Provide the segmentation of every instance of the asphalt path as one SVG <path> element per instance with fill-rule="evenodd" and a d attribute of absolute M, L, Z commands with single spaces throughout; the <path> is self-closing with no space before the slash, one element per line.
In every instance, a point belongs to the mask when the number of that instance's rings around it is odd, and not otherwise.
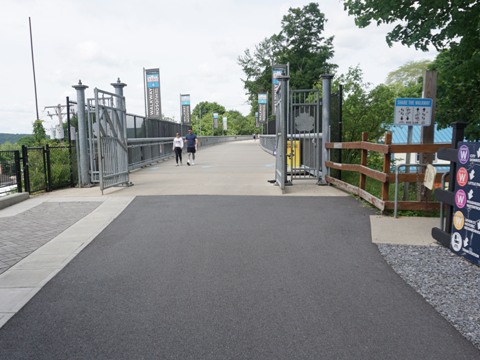
<path fill-rule="evenodd" d="M 350 197 L 212 196 L 139 196 L 101 233 L 0 330 L 0 359 L 356 359 L 480 359 L 480 352 L 465 339 L 386 264 L 371 240 L 369 216 L 374 212 Z"/>

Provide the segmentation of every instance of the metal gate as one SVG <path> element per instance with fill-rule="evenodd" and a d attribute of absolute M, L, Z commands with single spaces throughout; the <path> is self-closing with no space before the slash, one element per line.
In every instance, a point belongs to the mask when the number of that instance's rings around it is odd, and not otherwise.
<path fill-rule="evenodd" d="M 129 185 L 128 156 L 125 97 L 95 88 L 95 97 L 92 99 L 88 99 L 87 111 L 88 115 L 88 138 L 90 158 L 90 177 L 92 183 L 99 183 L 101 191 L 114 186 L 123 185 Z"/>
<path fill-rule="evenodd" d="M 287 146 L 287 172 L 290 176 L 290 182 L 294 179 L 310 179 L 319 178 L 321 174 L 321 143 L 322 139 L 321 118 L 321 92 L 317 89 L 309 90 L 293 90 L 290 94 L 290 114 L 287 126 L 288 135 Z"/>

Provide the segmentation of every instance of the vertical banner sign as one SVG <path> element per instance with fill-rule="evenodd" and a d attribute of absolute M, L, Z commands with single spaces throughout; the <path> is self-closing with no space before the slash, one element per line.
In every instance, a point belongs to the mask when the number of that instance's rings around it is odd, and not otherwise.
<path fill-rule="evenodd" d="M 227 117 L 223 117 L 223 130 L 226 131 L 227 129 Z"/>
<path fill-rule="evenodd" d="M 424 98 L 397 98 L 395 102 L 394 123 L 396 125 L 411 125 L 430 126 L 432 118 L 432 99 Z"/>
<path fill-rule="evenodd" d="M 277 96 L 277 91 L 280 85 L 280 80 L 279 82 L 278 77 L 283 75 L 287 75 L 287 66 L 285 65 L 273 65 L 272 68 L 272 114 L 276 113 L 275 112 L 274 110 L 275 104 L 276 104 L 278 99 Z"/>
<path fill-rule="evenodd" d="M 480 143 L 473 143 L 459 142 L 458 153 L 457 170 L 455 178 L 456 185 L 454 213 L 453 214 L 451 241 L 451 250 L 480 267 Z"/>
<path fill-rule="evenodd" d="M 182 94 L 180 95 L 181 109 L 181 123 L 184 124 L 190 124 L 191 120 L 190 98 L 190 94 Z"/>
<path fill-rule="evenodd" d="M 158 68 L 154 69 L 145 69 L 145 80 L 146 87 L 145 91 L 147 99 L 147 118 L 152 118 L 161 119 L 161 103 L 160 88 L 159 84 L 160 82 L 159 69 Z"/>
<path fill-rule="evenodd" d="M 218 127 L 218 113 L 213 113 L 213 126 L 216 130 Z"/>
<path fill-rule="evenodd" d="M 268 118 L 268 94 L 266 93 L 259 93 L 258 96 L 258 122 L 261 124 L 266 123 Z"/>

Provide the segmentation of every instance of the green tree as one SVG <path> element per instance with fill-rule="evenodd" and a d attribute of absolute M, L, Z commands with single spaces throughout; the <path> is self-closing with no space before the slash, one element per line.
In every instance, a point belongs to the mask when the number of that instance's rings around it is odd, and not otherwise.
<path fill-rule="evenodd" d="M 480 9 L 480 2 L 476 0 L 449 0 L 405 1 L 397 0 L 388 2 L 381 0 L 344 0 L 344 6 L 349 14 L 355 17 L 356 24 L 360 27 L 367 27 L 373 20 L 377 25 L 384 24 L 396 24 L 386 37 L 388 45 L 397 42 L 425 51 L 432 46 L 441 52 L 430 69 L 438 70 L 437 108 L 436 119 L 440 126 L 445 126 L 455 121 L 462 121 L 467 122 L 466 134 L 469 139 L 480 139 L 480 107 L 478 99 L 480 84 L 480 33 L 479 29 Z"/>
<path fill-rule="evenodd" d="M 370 139 L 375 141 L 382 137 L 385 131 L 387 125 L 393 122 L 393 111 L 395 95 L 395 91 L 392 87 L 382 84 L 370 90 L 371 84 L 364 82 L 362 70 L 358 66 L 354 67 L 350 67 L 347 73 L 341 75 L 335 79 L 333 86 L 335 88 L 342 83 L 344 92 L 343 109 L 343 137 L 346 142 L 361 140 L 361 132 L 368 132 Z"/>
<path fill-rule="evenodd" d="M 227 118 L 228 123 L 227 130 L 227 135 L 249 135 L 256 131 L 255 124 L 255 117 L 251 115 L 247 116 L 243 116 L 239 111 L 231 110 L 224 114 Z"/>
<path fill-rule="evenodd" d="M 333 58 L 333 37 L 326 38 L 322 36 L 326 20 L 324 14 L 320 11 L 318 3 L 311 3 L 301 8 L 290 8 L 287 14 L 283 18 L 281 24 L 282 29 L 279 33 L 266 38 L 256 46 L 254 50 L 245 50 L 244 55 L 238 58 L 238 62 L 246 76 L 242 81 L 252 107 L 251 115 L 257 111 L 257 93 L 271 91 L 272 64 L 289 64 L 290 72 L 290 88 L 295 89 L 305 89 L 312 88 L 315 83 L 319 79 L 321 74 L 327 71 L 333 71 L 337 66 L 328 62 Z"/>
<path fill-rule="evenodd" d="M 387 43 L 391 46 L 394 42 L 400 42 L 405 45 L 414 47 L 421 50 L 426 51 L 433 45 L 439 51 L 446 49 L 453 44 L 459 44 L 472 55 L 478 48 L 478 42 L 480 35 L 478 29 L 478 23 L 480 16 L 480 3 L 476 0 L 415 0 L 409 1 L 395 0 L 387 2 L 383 0 L 344 0 L 344 6 L 350 15 L 354 15 L 357 26 L 363 28 L 370 25 L 373 20 L 377 25 L 384 24 L 395 24 L 394 28 L 386 36 Z"/>
<path fill-rule="evenodd" d="M 192 123 L 192 127 L 193 131 L 199 135 L 204 136 L 222 135 L 221 123 L 223 114 L 226 112 L 225 107 L 215 102 L 208 102 L 204 101 L 197 104 L 193 110 L 191 115 Z M 218 128 L 214 130 L 213 123 L 213 113 L 217 113 L 219 117 L 218 122 Z"/>
<path fill-rule="evenodd" d="M 424 73 L 428 68 L 432 61 L 428 60 L 423 60 L 421 61 L 412 61 L 408 62 L 397 69 L 393 71 L 388 74 L 386 79 L 385 84 L 389 85 L 392 84 L 399 84 L 404 86 L 408 86 L 414 83 L 418 83 L 419 79 L 423 79 Z"/>
<path fill-rule="evenodd" d="M 46 133 L 45 129 L 43 125 L 43 121 L 38 119 L 33 122 L 33 134 L 34 140 L 36 145 L 42 145 L 45 143 L 46 139 Z"/>
<path fill-rule="evenodd" d="M 464 133 L 469 140 L 480 140 L 480 71 L 480 51 L 469 59 L 464 59 L 458 46 L 453 46 L 450 50 L 444 51 L 438 55 L 431 67 L 431 68 L 438 71 L 436 113 L 436 121 L 440 127 L 446 127 L 451 123 L 457 121 L 462 121 L 468 123 Z"/>

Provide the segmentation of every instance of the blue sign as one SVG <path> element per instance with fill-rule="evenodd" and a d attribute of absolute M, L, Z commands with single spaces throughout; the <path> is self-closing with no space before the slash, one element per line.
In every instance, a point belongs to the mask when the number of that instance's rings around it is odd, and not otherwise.
<path fill-rule="evenodd" d="M 147 69 L 146 74 L 147 89 L 148 88 L 159 88 L 159 72 L 158 70 L 152 71 L 148 71 Z"/>
<path fill-rule="evenodd" d="M 457 171 L 455 175 L 455 204 L 453 213 L 452 230 L 450 247 L 452 251 L 465 258 L 476 265 L 480 266 L 480 143 L 470 143 L 460 142 L 458 149 L 458 162 Z"/>
<path fill-rule="evenodd" d="M 430 126 L 432 122 L 432 106 L 433 102 L 432 99 L 424 98 L 397 98 L 395 102 L 394 121 L 394 125 L 411 125 Z"/>
<path fill-rule="evenodd" d="M 185 95 L 181 95 L 181 105 L 190 105 L 190 95 L 188 94 L 183 94 Z"/>
<path fill-rule="evenodd" d="M 259 93 L 258 96 L 258 104 L 267 104 L 267 94 L 265 93 Z"/>

